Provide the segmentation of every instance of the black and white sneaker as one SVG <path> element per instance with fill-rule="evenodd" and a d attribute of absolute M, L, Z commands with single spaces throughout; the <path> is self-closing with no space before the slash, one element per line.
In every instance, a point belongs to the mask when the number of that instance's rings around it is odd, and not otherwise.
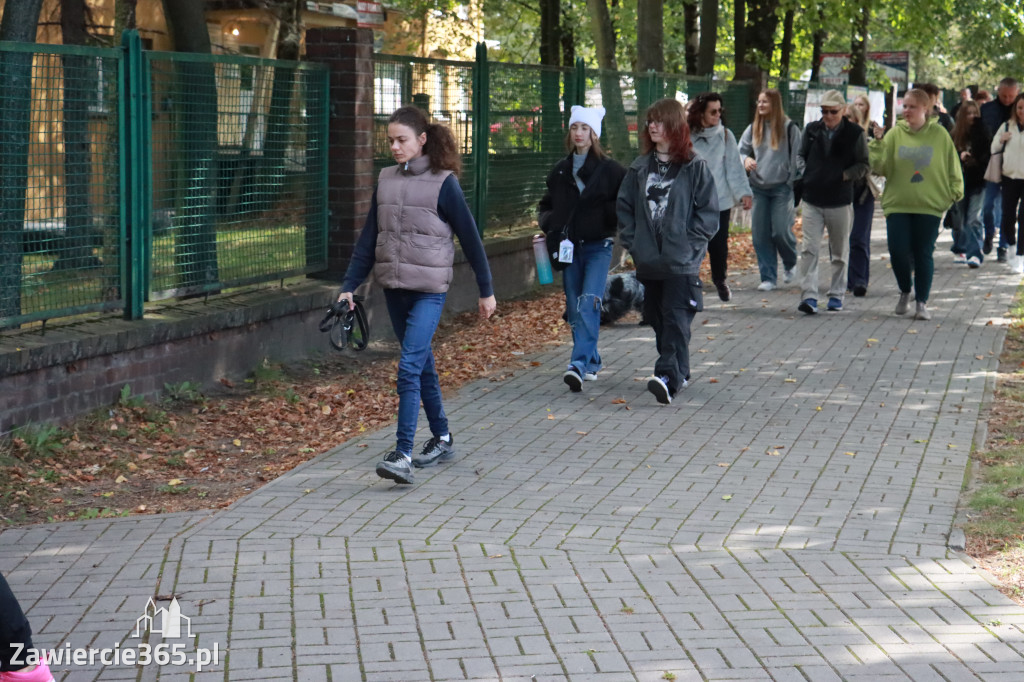
<path fill-rule="evenodd" d="M 410 458 L 397 450 L 394 450 L 386 455 L 382 461 L 377 464 L 376 468 L 376 472 L 378 476 L 385 479 L 392 480 L 400 484 L 412 484 L 414 480 Z"/>
<path fill-rule="evenodd" d="M 448 442 L 438 436 L 434 436 L 426 442 L 421 452 L 412 458 L 412 463 L 415 468 L 424 468 L 433 466 L 441 462 L 445 462 L 450 460 L 455 456 L 454 443 L 454 439 L 452 435 L 448 434 Z"/>
<path fill-rule="evenodd" d="M 578 370 L 574 367 L 571 367 L 563 373 L 563 381 L 569 388 L 571 392 L 579 392 L 582 390 L 583 378 Z"/>
<path fill-rule="evenodd" d="M 668 385 L 668 376 L 653 376 L 648 381 L 647 385 L 648 391 L 652 393 L 660 404 L 671 404 L 672 398 Z"/>

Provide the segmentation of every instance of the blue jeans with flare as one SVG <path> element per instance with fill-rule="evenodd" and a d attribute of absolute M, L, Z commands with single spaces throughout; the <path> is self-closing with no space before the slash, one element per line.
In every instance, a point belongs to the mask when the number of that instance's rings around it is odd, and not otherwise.
<path fill-rule="evenodd" d="M 563 272 L 563 284 L 566 300 L 567 318 L 572 330 L 573 346 L 570 365 L 578 370 L 581 376 L 587 373 L 597 373 L 603 366 L 597 346 L 599 333 L 602 301 L 612 255 L 613 239 L 579 243 L 574 250 L 574 259 Z"/>

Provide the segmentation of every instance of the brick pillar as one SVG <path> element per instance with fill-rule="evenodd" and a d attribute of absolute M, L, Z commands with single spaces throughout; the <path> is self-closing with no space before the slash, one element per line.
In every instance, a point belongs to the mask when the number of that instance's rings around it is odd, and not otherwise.
<path fill-rule="evenodd" d="M 351 28 L 308 29 L 305 40 L 307 61 L 326 64 L 330 70 L 330 88 L 328 154 L 328 270 L 316 276 L 340 281 L 369 208 L 375 179 L 373 175 L 373 106 L 374 102 L 373 37 L 371 30 Z"/>

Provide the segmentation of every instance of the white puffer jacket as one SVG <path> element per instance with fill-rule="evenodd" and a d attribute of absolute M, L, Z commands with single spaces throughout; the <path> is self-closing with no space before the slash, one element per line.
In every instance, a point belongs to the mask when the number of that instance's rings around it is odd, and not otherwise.
<path fill-rule="evenodd" d="M 1011 120 L 999 127 L 993 138 L 991 149 L 993 154 L 1002 152 L 1003 156 L 1002 165 L 1002 172 L 1003 176 L 1024 181 L 1024 130 Z M 1007 131 L 1011 133 L 1011 139 L 1004 145 L 1000 140 L 1001 136 Z"/>

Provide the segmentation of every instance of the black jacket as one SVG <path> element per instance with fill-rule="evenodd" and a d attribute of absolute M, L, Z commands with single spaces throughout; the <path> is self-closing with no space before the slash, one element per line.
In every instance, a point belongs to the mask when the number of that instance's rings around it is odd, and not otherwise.
<path fill-rule="evenodd" d="M 965 190 L 964 196 L 966 197 L 985 187 L 984 174 L 991 156 L 991 142 L 993 135 L 981 118 L 977 118 L 968 132 L 967 149 L 971 155 L 961 160 Z M 963 150 L 958 148 L 958 154 Z"/>
<path fill-rule="evenodd" d="M 539 204 L 539 226 L 546 235 L 560 235 L 568 222 L 568 236 L 575 244 L 615 237 L 617 229 L 616 200 L 621 183 L 626 171 L 618 162 L 606 157 L 602 162 L 591 150 L 579 171 L 579 176 L 585 185 L 581 195 L 572 173 L 572 153 L 557 163 L 546 180 L 547 190 Z M 594 175 L 599 165 L 603 166 L 598 174 Z"/>
<path fill-rule="evenodd" d="M 799 155 L 804 159 L 805 167 L 803 178 L 802 199 L 816 207 L 829 208 L 852 204 L 854 199 L 854 182 L 866 176 L 869 170 L 868 150 L 862 127 L 843 118 L 829 145 L 825 124 L 819 120 L 808 124 L 804 132 Z"/>

